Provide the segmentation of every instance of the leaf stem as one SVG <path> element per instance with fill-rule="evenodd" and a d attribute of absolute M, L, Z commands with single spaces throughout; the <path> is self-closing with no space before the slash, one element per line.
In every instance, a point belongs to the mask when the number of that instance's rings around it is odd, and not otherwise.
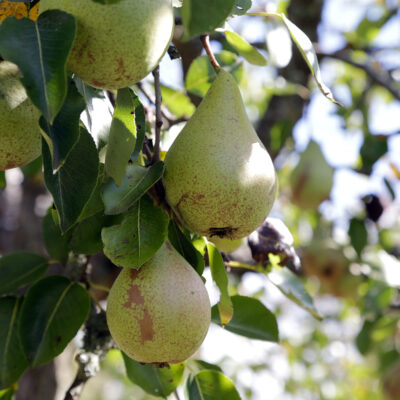
<path fill-rule="evenodd" d="M 160 78 L 159 66 L 157 66 L 153 72 L 154 79 L 155 95 L 156 118 L 155 125 L 155 140 L 152 160 L 153 164 L 160 161 L 160 148 L 161 132 L 161 128 L 163 124 L 161 106 L 162 97 L 161 93 Z"/>
<path fill-rule="evenodd" d="M 218 72 L 220 69 L 221 68 L 212 51 L 210 45 L 209 39 L 209 35 L 203 35 L 199 37 L 201 38 L 200 39 L 204 48 L 206 52 L 215 71 Z"/>
<path fill-rule="evenodd" d="M 251 16 L 268 17 L 277 17 L 281 19 L 282 19 L 282 15 L 278 13 L 270 12 L 253 12 L 251 13 L 246 13 L 245 16 Z"/>
<path fill-rule="evenodd" d="M 233 268 L 242 268 L 250 270 L 256 272 L 263 272 L 263 269 L 258 266 L 255 266 L 238 262 L 236 261 L 230 261 L 226 263 L 227 266 Z"/>

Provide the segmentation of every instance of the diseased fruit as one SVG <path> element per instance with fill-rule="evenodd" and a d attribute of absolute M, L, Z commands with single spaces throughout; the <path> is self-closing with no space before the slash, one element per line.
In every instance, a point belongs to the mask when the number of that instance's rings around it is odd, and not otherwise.
<path fill-rule="evenodd" d="M 19 80 L 22 76 L 17 66 L 9 61 L 2 61 L 0 64 L 0 170 L 4 170 L 25 165 L 39 156 L 41 152 L 41 131 L 38 122 L 41 114 L 27 96 L 25 89 Z"/>
<path fill-rule="evenodd" d="M 349 298 L 357 297 L 357 288 L 362 279 L 361 277 L 351 274 L 350 269 L 350 261 L 345 255 L 342 249 L 334 242 L 330 240 L 316 240 L 304 249 L 304 253 L 301 261 L 303 273 L 307 276 L 313 276 L 317 277 L 320 283 L 320 293 L 328 293 L 338 297 Z"/>
<path fill-rule="evenodd" d="M 112 336 L 120 348 L 134 360 L 145 363 L 178 363 L 188 358 L 199 348 L 205 337 L 209 327 L 211 315 L 209 297 L 201 279 L 194 269 L 175 251 L 169 243 L 165 242 L 158 252 L 138 270 L 128 268 L 124 268 L 113 285 L 109 294 L 107 309 L 107 321 Z"/>
<path fill-rule="evenodd" d="M 73 1 L 69 0 L 40 0 L 40 14 L 49 9 L 59 9 L 75 16 L 77 20 L 77 35 L 67 64 L 69 69 L 84 81 L 95 87 L 111 89 L 116 89 L 129 86 L 141 80 L 156 67 L 167 49 L 173 34 L 174 18 L 171 0 L 122 0 L 109 4 L 88 0 Z"/>
<path fill-rule="evenodd" d="M 237 239 L 245 237 L 262 223 L 271 209 L 276 196 L 277 184 L 275 170 L 269 154 L 259 139 L 247 116 L 239 89 L 232 75 L 221 69 L 203 101 L 170 148 L 165 159 L 165 174 L 163 180 L 166 191 L 166 199 L 183 224 L 193 232 L 212 238 L 217 235 L 222 238 Z"/>
<path fill-rule="evenodd" d="M 316 210 L 321 203 L 329 197 L 333 182 L 333 169 L 326 161 L 318 144 L 311 140 L 305 151 L 301 154 L 299 162 L 292 172 L 290 177 L 291 195 L 292 202 L 304 209 L 311 209 Z"/>

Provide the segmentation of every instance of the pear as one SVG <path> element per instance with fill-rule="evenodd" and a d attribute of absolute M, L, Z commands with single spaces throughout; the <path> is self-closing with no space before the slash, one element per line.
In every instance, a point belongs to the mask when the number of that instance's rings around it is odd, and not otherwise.
<path fill-rule="evenodd" d="M 225 253 L 231 253 L 238 249 L 240 247 L 245 243 L 245 239 L 244 238 L 231 240 L 232 239 L 223 238 L 217 237 L 219 236 L 215 236 L 211 238 L 208 239 L 217 247 L 217 249 Z"/>
<path fill-rule="evenodd" d="M 165 158 L 165 174 L 163 180 L 166 192 L 166 199 L 182 223 L 191 231 L 210 238 L 217 236 L 222 238 L 237 239 L 247 236 L 262 223 L 271 209 L 276 195 L 277 183 L 275 170 L 270 156 L 258 137 L 247 116 L 239 89 L 232 75 L 221 69 L 205 97 L 194 114 L 174 141 Z"/>
<path fill-rule="evenodd" d="M 129 86 L 141 80 L 156 67 L 167 49 L 172 37 L 174 25 L 174 16 L 171 0 L 122 0 L 108 4 L 103 4 L 99 1 L 87 0 L 40 0 L 40 14 L 49 9 L 59 9 L 75 16 L 77 20 L 77 35 L 67 64 L 69 69 L 84 81 L 91 85 L 99 88 L 116 89 Z"/>
<path fill-rule="evenodd" d="M 145 363 L 178 363 L 190 357 L 199 348 L 205 337 L 209 327 L 211 315 L 209 298 L 202 280 L 196 272 L 173 248 L 169 242 L 165 242 L 155 255 L 138 270 L 127 268 L 123 269 L 110 290 L 107 307 L 107 321 L 112 336 L 117 344 L 128 356 L 137 361 Z"/>
<path fill-rule="evenodd" d="M 17 66 L 9 61 L 2 61 L 0 64 L 0 170 L 4 170 L 25 165 L 39 156 L 41 152 L 41 131 L 38 122 L 41 114 L 28 97 L 24 87 L 19 80 L 22 76 Z"/>
<path fill-rule="evenodd" d="M 301 262 L 303 271 L 306 276 L 313 276 L 317 278 L 320 284 L 319 293 L 328 293 L 334 296 L 342 298 L 357 298 L 358 285 L 362 282 L 362 277 L 351 274 L 350 269 L 351 262 L 345 255 L 343 249 L 330 239 L 320 240 L 322 239 L 312 240 L 311 244 L 304 249 Z"/>
<path fill-rule="evenodd" d="M 292 172 L 290 177 L 291 197 L 292 202 L 304 209 L 309 209 L 316 210 L 321 203 L 329 197 L 333 182 L 333 178 L 334 170 L 326 161 L 318 144 L 311 140 L 305 151 L 301 154 L 299 162 Z"/>

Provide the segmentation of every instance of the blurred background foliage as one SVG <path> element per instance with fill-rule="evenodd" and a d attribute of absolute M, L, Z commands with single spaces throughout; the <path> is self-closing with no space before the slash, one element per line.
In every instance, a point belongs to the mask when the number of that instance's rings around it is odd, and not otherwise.
<path fill-rule="evenodd" d="M 288 265 L 301 277 L 323 319 L 319 321 L 284 297 L 262 274 L 231 268 L 231 292 L 257 297 L 277 315 L 281 341 L 279 345 L 244 339 L 213 326 L 198 356 L 211 363 L 218 363 L 229 377 L 234 380 L 243 398 L 258 400 L 306 400 L 321 399 L 400 400 L 400 394 L 400 117 L 400 17 L 398 0 L 253 0 L 252 11 L 284 12 L 314 43 L 324 80 L 342 106 L 330 103 L 317 89 L 299 52 L 292 44 L 283 25 L 273 18 L 240 17 L 229 20 L 229 27 L 251 43 L 267 61 L 265 66 L 253 65 L 242 57 L 235 44 L 219 32 L 211 36 L 211 44 L 219 62 L 232 73 L 240 84 L 249 116 L 274 160 L 280 181 L 279 197 L 271 214 L 285 223 L 294 239 L 293 245 L 301 261 L 300 267 L 289 257 Z M 0 253 L 4 254 L 21 249 L 44 253 L 44 245 L 41 241 L 42 219 L 51 203 L 41 175 L 41 159 L 23 168 L 6 172 L 7 186 L 0 193 Z M 167 150 L 169 145 L 205 94 L 215 75 L 198 39 L 183 42 L 179 14 L 177 10 L 177 27 L 173 42 L 182 60 L 164 59 L 161 68 L 164 114 L 163 151 Z M 103 362 L 103 368 L 86 386 L 81 400 L 153 399 L 126 378 L 122 359 L 118 351 L 112 350 Z M 72 344 L 55 362 L 25 374 L 21 381 L 17 398 L 49 399 L 40 391 L 52 389 L 56 399 L 60 398 L 74 375 L 74 366 L 65 359 L 75 351 Z M 107 141 L 106 133 L 111 120 L 112 107 L 107 96 L 96 92 L 92 105 L 83 117 L 90 131 L 100 143 Z M 105 296 L 100 287 L 111 285 L 118 271 L 99 253 L 91 259 L 93 291 L 101 302 Z M 154 121 L 152 82 L 151 77 L 138 85 L 137 90 L 146 107 L 147 121 Z M 227 256 L 231 260 L 254 265 L 249 246 L 245 242 L 240 248 Z M 39 374 L 45 374 L 47 389 L 40 388 Z"/>

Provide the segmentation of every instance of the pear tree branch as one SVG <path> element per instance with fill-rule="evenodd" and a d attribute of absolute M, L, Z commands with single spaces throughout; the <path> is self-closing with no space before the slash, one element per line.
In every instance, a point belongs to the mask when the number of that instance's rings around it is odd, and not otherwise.
<path fill-rule="evenodd" d="M 153 72 L 154 79 L 155 95 L 156 116 L 155 127 L 155 139 L 153 155 L 152 159 L 153 163 L 160 161 L 160 150 L 161 132 L 161 128 L 163 124 L 161 106 L 162 97 L 161 94 L 160 77 L 159 66 L 157 66 Z"/>
<path fill-rule="evenodd" d="M 215 71 L 218 72 L 220 69 L 221 68 L 212 51 L 210 45 L 209 39 L 209 35 L 203 35 L 199 37 L 201 38 L 200 39 L 204 48 L 206 52 Z"/>

